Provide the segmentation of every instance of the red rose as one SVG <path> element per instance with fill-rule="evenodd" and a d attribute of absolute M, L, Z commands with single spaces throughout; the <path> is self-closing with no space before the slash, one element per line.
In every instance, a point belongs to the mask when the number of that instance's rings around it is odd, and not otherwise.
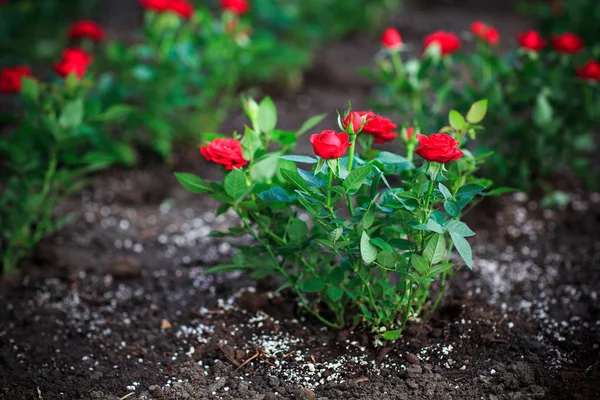
<path fill-rule="evenodd" d="M 83 21 L 79 21 L 72 25 L 69 31 L 69 38 L 72 40 L 83 38 L 88 38 L 97 42 L 103 41 L 105 35 L 105 31 L 100 25 L 93 21 L 85 20 Z"/>
<path fill-rule="evenodd" d="M 250 3 L 246 0 L 221 0 L 221 6 L 223 10 L 232 12 L 238 15 L 242 15 L 248 12 L 250 8 Z"/>
<path fill-rule="evenodd" d="M 177 14 L 186 19 L 190 19 L 194 12 L 194 8 L 192 4 L 191 4 L 186 0 L 172 0 L 169 6 L 169 10 Z"/>
<path fill-rule="evenodd" d="M 479 20 L 477 20 L 472 23 L 470 27 L 470 30 L 475 36 L 482 37 L 484 36 L 486 31 L 487 31 L 487 26 L 483 21 Z"/>
<path fill-rule="evenodd" d="M 71 73 L 75 73 L 80 79 L 84 76 L 93 59 L 93 56 L 87 54 L 84 50 L 77 48 L 72 48 L 64 50 L 60 61 L 54 64 L 54 71 L 60 76 L 64 78 L 68 77 Z"/>
<path fill-rule="evenodd" d="M 440 47 L 441 55 L 444 56 L 452 54 L 459 50 L 461 47 L 461 42 L 459 38 L 455 34 L 448 32 L 441 31 L 437 31 L 423 38 L 423 46 L 426 51 L 429 46 L 436 44 Z"/>
<path fill-rule="evenodd" d="M 406 129 L 405 136 L 406 140 L 409 142 L 414 134 L 414 130 L 415 131 L 414 127 L 409 127 Z"/>
<path fill-rule="evenodd" d="M 594 81 L 600 81 L 600 63 L 594 60 L 590 60 L 582 67 L 578 67 L 576 70 L 578 76 L 584 79 Z"/>
<path fill-rule="evenodd" d="M 427 136 L 418 134 L 416 137 L 418 139 L 419 143 L 416 153 L 427 161 L 446 163 L 450 161 L 455 161 L 461 158 L 464 153 L 458 149 L 459 145 L 459 142 L 449 135 L 444 133 L 437 133 Z"/>
<path fill-rule="evenodd" d="M 476 21 L 471 24 L 470 29 L 473 35 L 490 44 L 491 45 L 496 45 L 500 38 L 499 33 L 496 28 L 486 24 L 482 21 Z"/>
<path fill-rule="evenodd" d="M 396 50 L 402 47 L 402 41 L 401 37 L 399 33 L 396 29 L 392 28 L 387 28 L 384 32 L 382 36 L 381 41 L 382 46 L 388 49 L 392 50 Z"/>
<path fill-rule="evenodd" d="M 518 41 L 520 46 L 525 49 L 535 51 L 539 51 L 543 49 L 546 45 L 546 41 L 542 39 L 542 38 L 538 32 L 531 30 L 517 36 Z"/>
<path fill-rule="evenodd" d="M 186 0 L 139 0 L 140 5 L 144 8 L 150 11 L 159 13 L 166 12 L 172 12 L 179 15 L 184 18 L 189 19 L 192 15 L 194 11 L 194 7 Z"/>
<path fill-rule="evenodd" d="M 169 9 L 168 4 L 171 0 L 139 0 L 139 4 L 144 8 L 151 11 L 156 12 L 164 12 L 168 10 Z"/>
<path fill-rule="evenodd" d="M 224 166 L 226 170 L 230 170 L 244 166 L 248 161 L 243 157 L 241 143 L 237 140 L 233 138 L 222 139 L 216 137 L 213 141 L 199 148 L 201 153 L 207 161 L 210 161 Z"/>
<path fill-rule="evenodd" d="M 494 27 L 489 26 L 484 38 L 483 39 L 491 45 L 495 45 L 499 42 L 500 38 L 500 35 L 497 29 Z"/>
<path fill-rule="evenodd" d="M 554 36 L 552 40 L 553 46 L 556 51 L 563 53 L 567 53 L 571 54 L 576 53 L 582 50 L 584 46 L 583 41 L 580 37 L 575 34 L 571 33 L 565 33 L 560 35 Z"/>
<path fill-rule="evenodd" d="M 346 151 L 351 145 L 349 142 L 349 136 L 346 132 L 338 133 L 332 130 L 326 130 L 318 134 L 311 135 L 310 140 L 315 154 L 325 159 L 336 159 L 342 157 Z"/>
<path fill-rule="evenodd" d="M 31 71 L 29 67 L 25 66 L 16 66 L 14 67 L 7 67 L 3 68 L 0 72 L 0 92 L 7 93 L 15 93 L 20 92 L 22 83 L 22 77 L 31 77 Z"/>
<path fill-rule="evenodd" d="M 398 133 L 393 131 L 397 128 L 397 125 L 392 123 L 390 119 L 376 115 L 373 111 L 367 112 L 357 112 L 361 117 L 366 120 L 366 124 L 363 126 L 362 133 L 374 136 L 375 143 L 385 143 L 391 141 L 398 136 Z"/>

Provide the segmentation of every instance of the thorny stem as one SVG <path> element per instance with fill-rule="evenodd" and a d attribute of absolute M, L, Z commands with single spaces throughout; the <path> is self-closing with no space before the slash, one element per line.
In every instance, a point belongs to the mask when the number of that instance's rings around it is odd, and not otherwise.
<path fill-rule="evenodd" d="M 392 63 L 396 73 L 398 77 L 402 77 L 404 76 L 405 72 L 402 60 L 398 51 L 393 51 L 391 54 Z"/>
<path fill-rule="evenodd" d="M 298 287 L 284 269 L 280 266 L 278 261 L 270 246 L 259 237 L 254 231 L 248 222 L 246 218 L 242 215 L 241 211 L 236 209 L 236 211 L 249 234 L 260 244 L 266 249 L 272 261 L 275 268 L 286 280 L 286 281 L 291 283 L 295 290 L 304 308 L 308 311 L 320 321 L 326 325 L 335 329 L 339 329 L 342 327 L 323 317 L 309 306 L 306 300 Z"/>
<path fill-rule="evenodd" d="M 381 313 L 375 302 L 370 285 L 370 284 L 362 275 L 359 271 L 362 266 L 362 263 L 359 263 L 358 268 L 357 266 L 356 272 L 359 277 L 365 286 L 366 286 L 369 297 L 370 302 L 375 312 L 380 319 L 381 317 Z"/>
<path fill-rule="evenodd" d="M 330 209 L 331 207 L 331 190 L 333 179 L 333 172 L 332 168 L 329 168 L 328 176 L 327 189 L 327 208 Z"/>
<path fill-rule="evenodd" d="M 412 303 L 414 295 L 414 290 L 412 286 L 412 281 L 408 289 L 410 292 L 407 305 L 405 317 L 402 324 L 401 329 L 403 332 L 410 316 Z"/>
<path fill-rule="evenodd" d="M 436 310 L 444 295 L 447 288 L 447 279 L 448 271 L 444 271 L 441 278 L 440 283 L 440 288 L 435 300 L 431 308 L 428 312 L 427 317 L 431 316 L 432 313 Z M 450 243 L 448 250 L 447 257 L 445 262 L 449 262 L 453 248 L 453 243 Z"/>
<path fill-rule="evenodd" d="M 354 155 L 357 135 L 350 135 L 351 145 L 349 151 L 347 169 L 348 173 L 350 173 L 352 169 Z M 351 196 L 348 193 L 347 198 L 347 202 L 349 211 L 351 216 L 355 218 L 355 213 L 353 208 Z"/>

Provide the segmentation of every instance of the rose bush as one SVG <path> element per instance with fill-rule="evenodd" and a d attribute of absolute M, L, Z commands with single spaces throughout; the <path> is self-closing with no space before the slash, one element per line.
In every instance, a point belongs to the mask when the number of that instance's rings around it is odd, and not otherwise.
<path fill-rule="evenodd" d="M 376 343 L 398 339 L 409 321 L 434 310 L 442 297 L 448 280 L 455 268 L 450 256 L 455 249 L 465 265 L 472 267 L 472 252 L 466 238 L 475 234 L 460 218 L 469 205 L 477 201 L 476 196 L 485 194 L 486 186 L 471 177 L 469 166 L 477 161 L 471 154 L 457 149 L 470 127 L 466 125 L 461 129 L 450 129 L 445 134 L 419 135 L 415 152 L 426 157 L 415 166 L 407 157 L 370 148 L 368 140 L 356 145 L 362 135 L 371 137 L 364 128 L 376 118 L 372 112 L 347 112 L 339 119 L 341 131 L 327 130 L 309 136 L 316 157 L 289 154 L 304 134 L 321 121 L 322 115 L 308 120 L 297 133 L 276 130 L 277 115 L 274 103 L 267 98 L 259 104 L 247 99 L 243 105 L 251 123 L 242 136 L 227 139 L 236 150 L 223 155 L 239 155 L 238 146 L 248 163 L 232 169 L 225 168 L 223 181 L 208 182 L 192 173 L 177 173 L 176 177 L 185 188 L 194 193 L 206 193 L 223 203 L 218 212 L 232 210 L 239 216 L 239 224 L 224 232 L 213 232 L 217 237 L 238 237 L 250 235 L 253 244 L 240 246 L 230 263 L 211 268 L 209 272 L 247 270 L 255 279 L 275 275 L 282 281 L 278 291 L 287 289 L 293 292 L 305 310 L 327 326 L 338 328 L 360 324 L 371 331 Z M 473 106 L 467 119 L 484 119 L 485 101 Z M 414 130 L 407 127 L 402 136 L 414 144 Z M 395 176 L 400 185 L 392 187 L 390 178 Z"/>
<path fill-rule="evenodd" d="M 565 31 L 551 35 L 551 47 L 548 38 L 531 29 L 516 36 L 515 49 L 502 57 L 496 54 L 495 45 L 501 38 L 496 29 L 482 21 L 475 21 L 469 28 L 476 41 L 476 52 L 451 55 L 460 49 L 459 40 L 446 32 L 435 32 L 424 39 L 424 45 L 440 51 L 428 50 L 421 57 L 403 60 L 400 52 L 386 52 L 386 57 L 378 59 L 378 67 L 368 75 L 379 84 L 376 95 L 375 110 L 412 120 L 412 125 L 424 132 L 433 131 L 443 123 L 448 107 L 464 111 L 477 99 L 488 98 L 491 110 L 484 126 L 489 134 L 481 138 L 478 147 L 471 150 L 479 157 L 491 157 L 486 174 L 501 184 L 528 190 L 537 184 L 552 189 L 544 182 L 559 170 L 571 170 L 593 187 L 596 183 L 588 164 L 588 154 L 595 149 L 593 135 L 600 121 L 600 110 L 593 106 L 600 95 L 598 81 L 598 64 L 593 58 L 598 48 L 586 44 L 576 31 Z M 480 127 L 476 120 L 467 121 L 455 115 L 450 120 L 452 128 L 461 130 L 469 125 L 468 133 L 473 139 Z"/>

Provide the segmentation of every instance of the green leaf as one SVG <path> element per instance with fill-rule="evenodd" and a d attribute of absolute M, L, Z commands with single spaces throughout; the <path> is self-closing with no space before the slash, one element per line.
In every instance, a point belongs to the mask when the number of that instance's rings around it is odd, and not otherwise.
<path fill-rule="evenodd" d="M 367 211 L 363 216 L 362 221 L 363 227 L 366 231 L 367 230 L 372 226 L 375 220 L 375 214 L 374 207 L 370 207 Z"/>
<path fill-rule="evenodd" d="M 377 249 L 374 245 L 370 243 L 370 238 L 365 230 L 363 231 L 361 236 L 360 245 L 360 250 L 362 259 L 365 263 L 365 264 L 369 265 L 375 261 L 377 256 Z"/>
<path fill-rule="evenodd" d="M 443 264 L 438 264 L 431 267 L 429 274 L 430 277 L 434 277 L 448 270 L 454 266 L 454 264 L 450 263 L 441 263 Z"/>
<path fill-rule="evenodd" d="M 209 184 L 199 177 L 193 174 L 189 173 L 175 173 L 174 175 L 181 185 L 187 190 L 193 193 L 199 194 L 200 193 L 206 193 L 211 191 Z"/>
<path fill-rule="evenodd" d="M 255 182 L 266 182 L 271 180 L 275 174 L 277 169 L 279 158 L 279 153 L 269 153 L 257 160 L 251 167 L 250 172 L 251 176 Z"/>
<path fill-rule="evenodd" d="M 307 156 L 295 155 L 287 155 L 283 156 L 280 156 L 281 159 L 302 163 L 313 164 L 318 162 L 318 160 L 312 157 Z"/>
<path fill-rule="evenodd" d="M 258 113 L 258 121 L 260 128 L 262 132 L 269 132 L 275 129 L 277 122 L 277 111 L 274 103 L 270 97 L 265 97 L 261 102 L 259 106 Z"/>
<path fill-rule="evenodd" d="M 281 168 L 280 172 L 283 178 L 294 186 L 303 191 L 308 193 L 310 190 L 307 183 L 299 174 L 296 170 Z"/>
<path fill-rule="evenodd" d="M 533 113 L 533 119 L 535 123 L 538 127 L 546 127 L 552 123 L 553 115 L 553 110 L 551 105 L 546 95 L 542 92 L 537 96 L 536 101 L 535 107 Z"/>
<path fill-rule="evenodd" d="M 451 201 L 445 201 L 444 204 L 444 208 L 448 215 L 452 217 L 459 217 L 460 215 L 461 209 L 460 205 L 457 202 L 449 200 Z"/>
<path fill-rule="evenodd" d="M 486 114 L 487 110 L 488 100 L 484 99 L 473 103 L 468 112 L 466 117 L 467 121 L 471 124 L 476 124 L 482 121 Z"/>
<path fill-rule="evenodd" d="M 346 190 L 346 192 L 352 192 L 358 190 L 370 173 L 372 169 L 372 165 L 369 164 L 351 171 L 344 181 L 343 186 Z"/>
<path fill-rule="evenodd" d="M 39 98 L 40 91 L 38 82 L 35 79 L 27 77 L 21 77 L 21 94 L 24 98 L 29 100 L 33 102 L 37 102 Z"/>
<path fill-rule="evenodd" d="M 451 110 L 449 113 L 449 120 L 450 124 L 454 129 L 458 131 L 462 131 L 466 129 L 467 125 L 465 120 L 463 116 L 458 112 L 455 110 Z"/>
<path fill-rule="evenodd" d="M 66 104 L 60 116 L 58 123 L 63 128 L 73 128 L 78 126 L 82 123 L 84 114 L 84 104 L 83 99 L 80 98 Z"/>
<path fill-rule="evenodd" d="M 417 254 L 412 254 L 411 257 L 411 263 L 416 270 L 422 275 L 427 275 L 429 268 L 430 265 L 428 261 L 423 257 Z"/>
<path fill-rule="evenodd" d="M 339 301 L 342 297 L 344 293 L 344 291 L 341 287 L 333 286 L 329 286 L 327 289 L 327 294 L 332 301 L 335 302 Z"/>
<path fill-rule="evenodd" d="M 460 187 L 457 191 L 456 193 L 456 197 L 469 197 L 471 198 L 485 190 L 486 187 L 482 185 L 471 183 Z"/>
<path fill-rule="evenodd" d="M 296 198 L 296 197 L 287 193 L 284 189 L 279 186 L 273 186 L 269 190 L 259 193 L 258 197 L 262 200 L 270 202 L 276 202 L 278 201 L 288 203 L 293 202 Z"/>
<path fill-rule="evenodd" d="M 130 106 L 122 104 L 117 104 L 110 107 L 103 113 L 94 118 L 94 120 L 99 121 L 106 122 L 113 121 L 125 118 L 135 110 Z"/>
<path fill-rule="evenodd" d="M 384 165 L 394 165 L 395 169 L 401 172 L 405 170 L 414 168 L 414 165 L 406 158 L 396 154 L 386 151 L 382 151 L 375 157 L 374 161 L 377 161 Z"/>
<path fill-rule="evenodd" d="M 295 218 L 290 225 L 287 231 L 287 233 L 292 242 L 297 242 L 295 243 L 301 242 L 307 239 L 308 229 L 307 224 L 302 220 L 298 218 Z"/>
<path fill-rule="evenodd" d="M 450 233 L 454 233 L 463 237 L 469 237 L 475 235 L 475 232 L 474 232 L 464 223 L 460 221 L 455 220 L 451 220 L 446 222 L 444 224 L 446 228 Z"/>
<path fill-rule="evenodd" d="M 343 228 L 341 227 L 337 227 L 329 233 L 329 240 L 333 241 L 331 242 L 336 242 L 341 236 L 343 232 Z"/>
<path fill-rule="evenodd" d="M 329 275 L 328 280 L 330 284 L 334 285 L 338 285 L 342 283 L 345 277 L 345 273 L 343 269 L 339 267 L 337 267 L 333 269 Z"/>
<path fill-rule="evenodd" d="M 394 248 L 381 238 L 374 238 L 370 240 L 371 243 L 376 246 L 383 250 L 388 250 L 386 251 L 394 252 Z"/>
<path fill-rule="evenodd" d="M 498 196 L 507 193 L 515 192 L 519 190 L 519 189 L 507 187 L 501 187 L 493 189 L 492 190 L 488 192 L 483 194 L 485 196 Z"/>
<path fill-rule="evenodd" d="M 247 160 L 252 161 L 257 150 L 262 147 L 262 143 L 259 134 L 251 129 L 246 127 L 244 135 L 241 140 L 242 151 L 243 157 Z"/>
<path fill-rule="evenodd" d="M 425 227 L 430 231 L 438 233 L 444 233 L 444 229 L 443 228 L 439 223 L 434 220 L 430 218 L 427 222 L 427 223 Z"/>
<path fill-rule="evenodd" d="M 322 291 L 325 287 L 326 283 L 323 279 L 314 277 L 316 278 L 311 278 L 305 281 L 300 284 L 300 288 L 303 292 L 310 293 L 318 292 Z"/>
<path fill-rule="evenodd" d="M 467 266 L 471 269 L 473 265 L 472 256 L 472 251 L 470 246 L 466 239 L 462 236 L 456 233 L 451 231 L 450 234 L 453 243 L 459 254 L 465 262 Z"/>
<path fill-rule="evenodd" d="M 298 131 L 295 132 L 296 136 L 300 136 L 320 123 L 327 115 L 328 114 L 321 114 L 312 117 L 305 121 Z"/>
<path fill-rule="evenodd" d="M 378 263 L 384 267 L 389 268 L 394 268 L 396 265 L 396 254 L 393 252 L 385 250 L 383 250 L 377 254 L 377 258 L 376 259 Z"/>
<path fill-rule="evenodd" d="M 452 198 L 452 195 L 448 188 L 442 183 L 440 182 L 438 185 L 438 187 L 443 196 L 444 196 L 445 200 L 448 200 Z"/>
<path fill-rule="evenodd" d="M 228 173 L 224 181 L 225 192 L 234 199 L 235 203 L 236 202 L 240 201 L 246 194 L 248 190 L 248 185 L 245 174 L 241 169 L 234 169 Z"/>
<path fill-rule="evenodd" d="M 401 336 L 402 331 L 400 330 L 392 330 L 381 333 L 380 335 L 379 335 L 382 339 L 391 341 L 399 339 Z"/>
<path fill-rule="evenodd" d="M 440 262 L 443 258 L 445 254 L 446 250 L 446 242 L 445 238 L 443 234 L 434 234 L 429 240 L 425 248 L 424 253 L 424 257 L 429 261 L 430 265 L 436 264 Z"/>

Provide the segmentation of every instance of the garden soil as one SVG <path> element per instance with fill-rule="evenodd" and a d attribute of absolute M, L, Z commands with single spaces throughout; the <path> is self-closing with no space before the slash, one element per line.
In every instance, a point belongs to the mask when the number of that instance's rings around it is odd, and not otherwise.
<path fill-rule="evenodd" d="M 571 183 L 563 185 L 573 201 L 561 210 L 542 209 L 535 198 L 518 193 L 484 201 L 466 220 L 478 234 L 471 239 L 475 256 L 474 269 L 457 272 L 440 308 L 427 320 L 411 322 L 403 338 L 382 348 L 375 346 L 370 335 L 357 328 L 341 331 L 328 330 L 302 312 L 290 293 L 272 294 L 278 283 L 272 280 L 258 282 L 241 273 L 206 275 L 206 268 L 231 258 L 232 243 L 208 236 L 212 229 L 223 230 L 237 222 L 231 213 L 215 217 L 216 203 L 208 198 L 187 193 L 174 181 L 173 171 L 191 172 L 216 179 L 221 172 L 202 161 L 197 148 L 179 148 L 171 166 L 149 161 L 137 170 L 111 170 L 95 176 L 86 190 L 64 203 L 61 212 L 70 212 L 74 220 L 59 233 L 43 242 L 20 278 L 3 281 L 0 290 L 0 399 L 87 399 L 307 399 L 600 399 L 600 196 Z M 356 67 L 368 65 L 377 47 L 377 40 L 357 36 L 319 53 L 315 67 L 306 74 L 306 84 L 300 93 L 276 95 L 282 128 L 298 128 L 305 118 L 325 111 L 331 113 L 322 128 L 335 126 L 335 108 L 344 109 L 350 99 L 356 108 L 366 107 L 365 99 L 370 90 L 369 82 L 356 75 Z M 507 11 L 425 3 L 405 10 L 396 23 L 408 41 L 436 29 L 459 30 L 478 17 L 496 24 L 506 37 L 503 45 L 510 47 L 510 38 L 530 23 Z M 234 114 L 224 131 L 243 128 L 244 119 Z M 299 150 L 309 151 L 305 143 Z"/>

